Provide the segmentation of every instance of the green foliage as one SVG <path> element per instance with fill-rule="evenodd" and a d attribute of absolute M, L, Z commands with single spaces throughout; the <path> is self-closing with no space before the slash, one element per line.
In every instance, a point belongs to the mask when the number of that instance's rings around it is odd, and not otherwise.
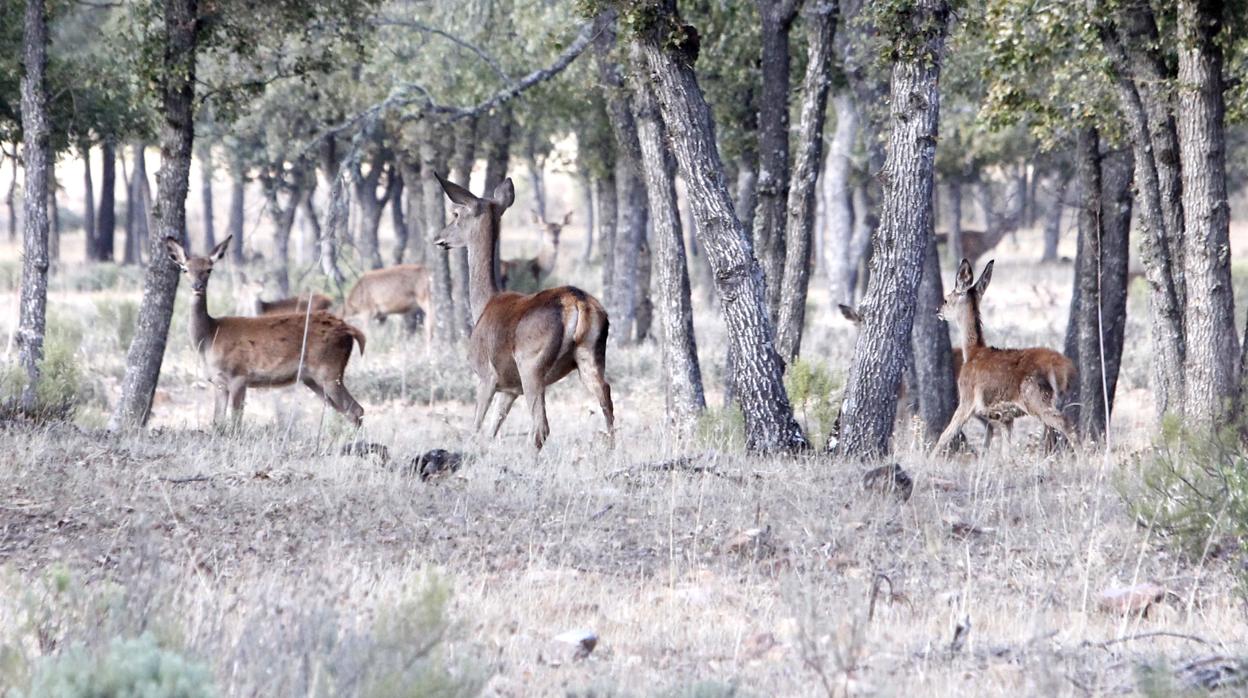
<path fill-rule="evenodd" d="M 1212 434 L 1192 431 L 1185 427 L 1176 416 L 1164 422 L 1160 438 L 1154 447 L 1140 462 L 1138 481 L 1125 483 L 1125 495 L 1138 519 L 1164 533 L 1185 553 L 1196 558 L 1202 557 L 1217 540 L 1228 538 L 1242 550 L 1248 542 L 1248 456 L 1238 426 L 1228 426 Z"/>
<path fill-rule="evenodd" d="M 707 445 L 727 450 L 742 450 L 745 446 L 745 440 L 744 417 L 738 405 L 734 404 L 724 408 L 707 408 L 699 418 L 696 431 L 698 441 Z"/>
<path fill-rule="evenodd" d="M 815 362 L 799 359 L 790 366 L 785 375 L 785 387 L 795 411 L 802 418 L 804 430 L 813 443 L 825 443 L 839 412 L 839 393 L 843 386 L 839 377 L 832 374 L 822 362 Z"/>
<path fill-rule="evenodd" d="M 96 300 L 97 313 L 100 321 L 105 326 L 112 327 L 115 333 L 117 351 L 126 351 L 133 340 L 137 324 L 139 307 L 137 303 L 131 300 Z"/>
<path fill-rule="evenodd" d="M 132 639 L 116 638 L 100 652 L 94 653 L 80 647 L 38 661 L 27 691 L 9 693 L 14 698 L 105 698 L 211 698 L 217 694 L 212 685 L 212 676 L 206 667 L 160 645 L 148 635 Z"/>
<path fill-rule="evenodd" d="M 36 390 L 36 400 L 33 409 L 22 409 L 20 398 L 29 382 L 25 372 L 17 362 L 8 365 L 0 374 L 0 422 L 18 418 L 26 418 L 38 422 L 71 420 L 76 409 L 92 396 L 74 354 L 82 339 L 82 328 L 73 323 L 59 327 L 51 326 L 45 333 L 44 356 L 39 365 L 40 376 Z"/>

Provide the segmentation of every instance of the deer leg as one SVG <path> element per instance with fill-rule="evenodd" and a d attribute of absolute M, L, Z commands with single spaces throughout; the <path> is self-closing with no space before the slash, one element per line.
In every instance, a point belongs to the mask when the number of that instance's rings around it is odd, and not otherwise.
<path fill-rule="evenodd" d="M 497 390 L 497 383 L 492 380 L 480 382 L 477 390 L 476 399 L 476 406 L 474 424 L 474 431 L 480 431 L 490 404 Z"/>
<path fill-rule="evenodd" d="M 613 441 L 614 435 L 614 423 L 613 404 L 610 386 L 605 377 L 605 366 L 594 358 L 593 352 L 587 349 L 578 349 L 576 357 L 579 376 L 585 386 L 598 401 L 606 423 L 608 437 Z"/>
<path fill-rule="evenodd" d="M 1073 448 L 1077 442 L 1070 424 L 1064 414 L 1055 405 L 1056 396 L 1047 387 L 1043 387 L 1033 382 L 1029 382 L 1022 387 L 1023 405 L 1027 412 L 1038 418 L 1045 425 L 1061 433 L 1066 439 L 1069 445 Z"/>
<path fill-rule="evenodd" d="M 958 407 L 951 419 L 949 424 L 941 435 L 936 445 L 931 452 L 930 457 L 935 457 L 941 454 L 961 430 L 965 424 L 973 415 L 974 403 L 968 400 L 960 402 Z"/>
<path fill-rule="evenodd" d="M 228 399 L 228 389 L 226 383 L 213 383 L 216 390 L 214 398 L 214 414 L 213 423 L 218 424 L 225 422 Z"/>
<path fill-rule="evenodd" d="M 549 426 L 546 415 L 545 398 L 545 386 L 540 365 L 521 372 L 522 391 L 527 396 L 532 420 L 531 437 L 535 450 L 540 451 L 549 433 Z"/>
<path fill-rule="evenodd" d="M 241 380 L 230 381 L 228 388 L 231 416 L 235 425 L 241 422 L 247 387 L 246 382 Z"/>
<path fill-rule="evenodd" d="M 363 408 L 348 391 L 340 378 L 329 385 L 325 392 L 332 406 L 352 422 L 357 428 L 362 426 Z"/>
<path fill-rule="evenodd" d="M 511 408 L 514 404 L 518 396 L 510 393 L 503 393 L 499 403 L 498 411 L 496 417 L 495 423 L 491 433 L 491 438 L 496 438 L 498 433 L 508 414 Z"/>
<path fill-rule="evenodd" d="M 983 445 L 981 451 L 981 457 L 987 454 L 989 450 L 995 434 L 995 430 L 994 423 L 988 419 L 979 418 L 985 427 L 985 435 Z"/>

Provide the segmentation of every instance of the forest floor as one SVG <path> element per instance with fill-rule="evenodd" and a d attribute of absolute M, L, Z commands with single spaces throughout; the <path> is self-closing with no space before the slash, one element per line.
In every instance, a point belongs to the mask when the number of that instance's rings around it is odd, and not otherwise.
<path fill-rule="evenodd" d="M 1044 457 L 1033 420 L 1019 421 L 1013 452 L 928 460 L 901 428 L 896 459 L 916 480 L 909 502 L 863 492 L 865 466 L 824 457 L 755 457 L 742 453 L 739 420 L 721 405 L 723 330 L 701 287 L 696 292 L 698 339 L 712 408 L 695 434 L 676 436 L 664 428 L 659 352 L 653 341 L 607 354 L 619 422 L 614 450 L 605 443 L 597 405 L 574 379 L 548 393 L 553 437 L 537 458 L 525 448 L 529 417 L 519 404 L 494 442 L 470 433 L 473 380 L 461 358 L 403 336 L 397 322 L 369 328 L 368 354 L 352 358 L 347 383 L 368 412 L 360 435 L 302 389 L 252 392 L 240 431 L 211 427 L 212 397 L 186 340 L 185 293 L 181 295 L 150 430 L 112 435 L 102 429 L 124 368 L 125 324 L 140 296 L 137 274 L 66 267 L 49 298 L 53 340 L 72 347 L 86 398 L 73 424 L 0 428 L 0 684 L 22 682 L 48 656 L 78 645 L 99 652 L 113 638 L 146 634 L 209 668 L 223 696 L 387 694 L 376 681 L 401 675 L 413 695 L 412 670 L 445 696 L 483 686 L 485 695 L 1096 695 L 1182 686 L 1184 666 L 1210 656 L 1248 656 L 1248 623 L 1234 555 L 1183 556 L 1134 511 L 1141 473 L 1153 457 L 1145 299 L 1135 288 L 1110 450 Z M 1061 345 L 1070 293 L 1070 264 L 1037 265 L 1035 233 L 1004 243 L 984 311 L 988 339 L 999 346 Z M 815 289 L 804 352 L 838 386 L 852 348 L 854 328 L 829 311 L 826 291 Z M 460 471 L 425 483 L 401 467 L 434 447 L 466 454 Z M 1146 614 L 1106 611 L 1102 592 L 1148 582 L 1162 590 Z M 799 403 L 798 416 L 821 443 L 835 395 L 811 395 Z M 598 292 L 597 267 L 572 263 L 581 243 L 571 236 L 560 276 Z M 338 455 L 355 438 L 386 445 L 392 459 Z M 597 647 L 582 659 L 558 636 L 584 630 L 597 635 Z M 233 305 L 227 275 L 216 276 L 210 306 L 223 314 Z M 15 285 L 0 277 L 0 308 L 15 308 Z M 13 248 L 0 246 L 0 264 L 13 272 Z M 14 319 L 5 311 L 0 328 L 7 337 Z"/>

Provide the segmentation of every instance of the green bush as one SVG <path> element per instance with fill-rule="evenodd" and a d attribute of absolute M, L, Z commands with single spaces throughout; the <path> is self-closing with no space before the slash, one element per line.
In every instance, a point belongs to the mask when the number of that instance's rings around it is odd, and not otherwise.
<path fill-rule="evenodd" d="M 803 426 L 806 434 L 811 443 L 824 443 L 832 428 L 838 414 L 839 402 L 837 398 L 842 387 L 840 379 L 832 375 L 823 365 L 799 359 L 790 366 L 785 375 L 785 386 L 795 413 L 804 422 Z"/>
<path fill-rule="evenodd" d="M 139 307 L 137 303 L 131 300 L 96 300 L 97 313 L 101 324 L 113 328 L 117 342 L 117 348 L 123 351 L 128 349 L 133 340 L 137 324 Z"/>
<path fill-rule="evenodd" d="M 82 648 L 75 648 L 61 654 L 43 659 L 36 665 L 27 693 L 15 692 L 8 694 L 14 698 L 25 696 L 32 698 L 210 698 L 216 695 L 211 674 L 204 666 L 189 660 L 174 651 L 160 647 L 151 637 L 146 635 L 135 639 L 114 639 L 101 652 L 93 654 Z"/>
<path fill-rule="evenodd" d="M 23 417 L 39 422 L 52 421 L 66 421 L 71 420 L 76 409 L 94 396 L 84 380 L 74 355 L 76 344 L 66 339 L 66 335 L 49 332 L 45 333 L 44 356 L 40 364 L 40 377 L 36 389 L 35 404 L 31 409 L 21 407 L 21 397 L 28 384 L 27 374 L 17 362 L 10 364 L 0 376 L 0 421 Z"/>
<path fill-rule="evenodd" d="M 734 404 L 728 407 L 719 409 L 709 407 L 703 412 L 698 421 L 696 434 L 699 442 L 718 448 L 729 450 L 742 450 L 745 446 L 745 438 L 744 417 L 738 405 Z"/>
<path fill-rule="evenodd" d="M 1177 418 L 1165 420 L 1159 440 L 1141 462 L 1138 481 L 1131 484 L 1126 496 L 1137 518 L 1169 536 L 1183 552 L 1196 557 L 1201 557 L 1214 541 L 1228 536 L 1242 549 L 1248 540 L 1248 455 L 1241 439 L 1241 428 L 1232 426 L 1213 433 L 1201 433 L 1186 429 Z"/>

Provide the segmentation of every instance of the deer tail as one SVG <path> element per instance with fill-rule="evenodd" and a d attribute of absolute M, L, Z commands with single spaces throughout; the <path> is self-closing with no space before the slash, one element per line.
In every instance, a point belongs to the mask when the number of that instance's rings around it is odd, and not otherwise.
<path fill-rule="evenodd" d="M 364 356 L 365 351 L 366 340 L 364 332 L 353 325 L 344 322 L 346 330 L 351 337 L 355 340 L 359 347 L 360 356 Z"/>

